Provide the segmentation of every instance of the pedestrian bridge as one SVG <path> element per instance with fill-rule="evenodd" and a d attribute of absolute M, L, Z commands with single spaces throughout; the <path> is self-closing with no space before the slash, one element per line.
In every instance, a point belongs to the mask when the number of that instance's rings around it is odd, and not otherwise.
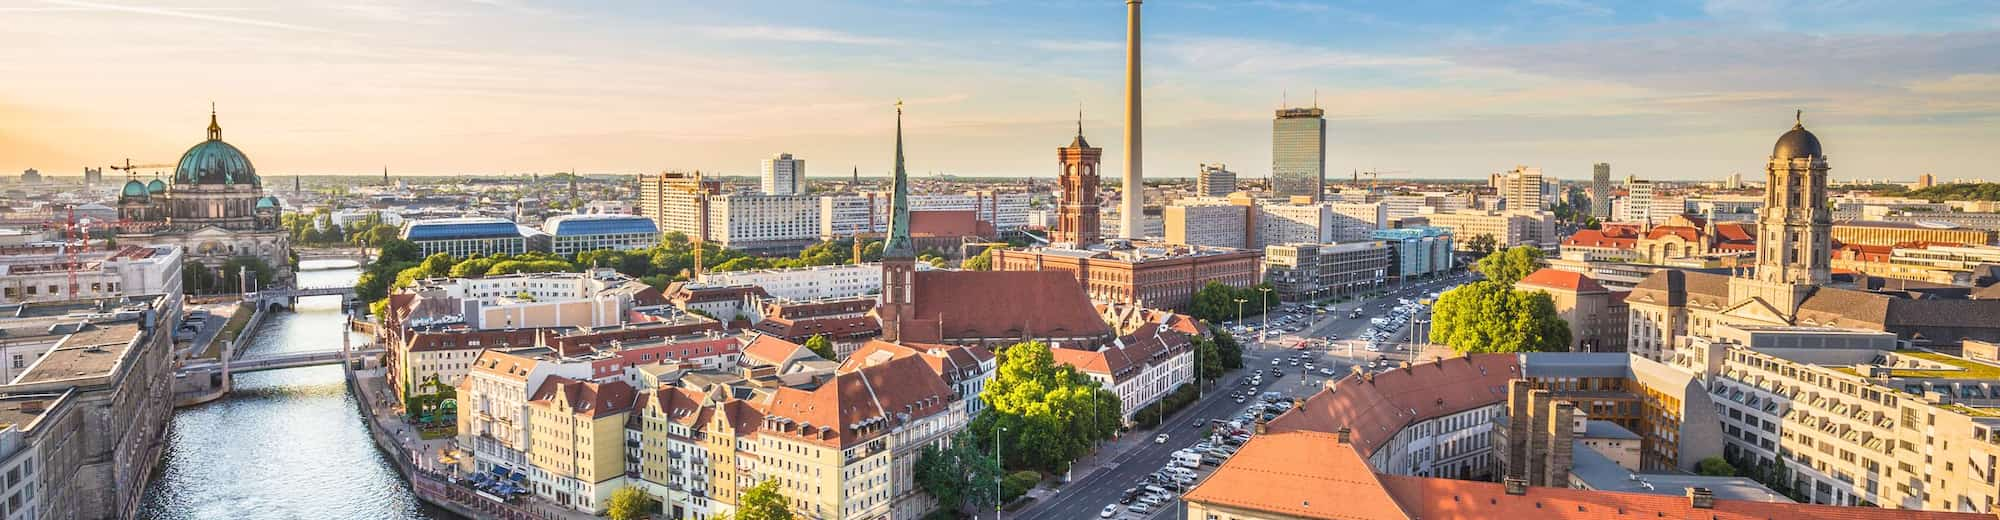
<path fill-rule="evenodd" d="M 233 374 L 312 366 L 339 364 L 348 359 L 364 358 L 384 353 L 382 348 L 367 349 L 344 352 L 339 349 L 283 353 L 266 355 L 248 356 L 228 362 L 227 371 Z M 180 368 L 180 372 L 213 371 L 222 368 L 222 363 L 214 361 L 185 364 Z"/>

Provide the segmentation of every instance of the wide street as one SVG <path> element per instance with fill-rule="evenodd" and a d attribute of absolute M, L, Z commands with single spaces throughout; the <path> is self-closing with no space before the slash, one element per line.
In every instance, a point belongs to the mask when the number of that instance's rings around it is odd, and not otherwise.
<path fill-rule="evenodd" d="M 1244 346 L 1244 369 L 1230 373 L 1208 390 L 1204 398 L 1164 420 L 1160 429 L 1128 431 L 1127 438 L 1100 451 L 1112 451 L 1118 446 L 1132 446 L 1126 451 L 1112 455 L 1112 461 L 1100 464 L 1088 457 L 1079 463 L 1097 468 L 1089 475 L 1075 474 L 1076 481 L 1061 487 L 1059 492 L 1019 513 L 1003 516 L 1028 520 L 1062 520 L 1096 518 L 1105 505 L 1117 503 L 1125 489 L 1135 487 L 1147 475 L 1167 465 L 1172 453 L 1201 441 L 1211 419 L 1229 420 L 1256 402 L 1254 394 L 1275 391 L 1289 397 L 1307 397 L 1320 389 L 1330 377 L 1305 371 L 1303 361 L 1295 366 L 1291 360 L 1302 353 L 1317 369 L 1331 366 L 1334 378 L 1345 377 L 1353 364 L 1383 356 L 1398 361 L 1410 358 L 1408 351 L 1379 353 L 1365 351 L 1363 342 L 1354 345 L 1352 358 L 1341 341 L 1350 341 L 1369 328 L 1370 318 L 1382 316 L 1401 298 L 1415 299 L 1466 280 L 1454 279 L 1402 288 L 1390 286 L 1388 295 L 1357 303 L 1364 306 L 1363 316 L 1351 320 L 1347 315 L 1357 302 L 1336 304 L 1338 312 L 1320 313 L 1320 319 L 1294 335 L 1272 336 L 1260 344 L 1254 334 L 1238 338 Z M 1255 388 L 1241 385 L 1242 380 L 1257 370 L 1270 371 L 1272 359 L 1279 359 L 1283 375 Z M 1326 337 L 1330 333 L 1341 339 L 1331 349 L 1313 348 L 1302 352 L 1291 349 L 1302 337 Z M 1142 517 L 1120 509 L 1119 518 L 1173 518 L 1182 507 L 1177 500 Z M 1228 394 L 1233 390 L 1244 390 L 1253 394 L 1250 400 L 1238 404 Z M 1162 431 L 1170 436 L 1167 443 L 1156 444 L 1151 440 Z M 1398 336 L 1407 342 L 1409 330 L 1407 324 Z M 1249 324 L 1261 326 L 1261 317 L 1249 317 Z M 1206 465 L 1199 472 L 1203 477 L 1215 467 Z"/>

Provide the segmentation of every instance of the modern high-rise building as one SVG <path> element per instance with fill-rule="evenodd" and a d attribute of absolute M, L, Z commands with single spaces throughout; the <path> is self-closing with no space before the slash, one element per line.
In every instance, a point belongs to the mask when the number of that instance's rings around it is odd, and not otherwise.
<path fill-rule="evenodd" d="M 1237 177 L 1235 173 L 1228 170 L 1225 164 L 1204 164 L 1200 165 L 1197 181 L 1196 192 L 1197 196 L 1223 197 L 1235 191 L 1237 186 Z"/>
<path fill-rule="evenodd" d="M 1051 237 L 1052 241 L 1073 244 L 1078 247 L 1086 247 L 1098 241 L 1100 229 L 1099 190 L 1100 179 L 1098 170 L 1102 149 L 1090 146 L 1085 139 L 1079 122 L 1077 134 L 1070 145 L 1058 149 L 1058 157 L 1061 169 L 1058 176 L 1062 196 L 1058 210 L 1058 219 Z"/>
<path fill-rule="evenodd" d="M 1540 168 L 1522 166 L 1518 166 L 1507 172 L 1496 174 L 1494 187 L 1498 189 L 1505 202 L 1506 208 L 1512 211 L 1537 211 L 1546 207 L 1548 201 L 1544 197 L 1545 180 Z"/>
<path fill-rule="evenodd" d="M 1643 179 L 1629 178 L 1626 186 L 1628 193 L 1624 206 L 1627 210 L 1622 214 L 1617 216 L 1617 220 L 1633 222 L 1651 222 L 1656 217 L 1665 218 L 1653 214 L 1654 200 L 1654 187 L 1651 181 Z"/>
<path fill-rule="evenodd" d="M 1919 189 L 1934 187 L 1935 183 L 1935 178 L 1933 174 L 1925 173 L 1919 176 L 1915 187 Z"/>
<path fill-rule="evenodd" d="M 1326 125 L 1323 109 L 1315 108 L 1287 108 L 1276 111 L 1273 127 L 1271 179 L 1273 194 L 1281 197 L 1310 196 L 1316 201 L 1321 199 L 1325 183 L 1325 155 Z"/>
<path fill-rule="evenodd" d="M 782 153 L 762 161 L 761 168 L 761 188 L 764 193 L 772 195 L 796 195 L 805 193 L 805 160 L 794 158 L 790 153 Z"/>
<path fill-rule="evenodd" d="M 1592 206 L 1591 215 L 1601 221 L 1611 220 L 1611 186 L 1610 167 L 1609 163 L 1600 162 L 1593 165 L 1593 176 L 1589 191 Z"/>

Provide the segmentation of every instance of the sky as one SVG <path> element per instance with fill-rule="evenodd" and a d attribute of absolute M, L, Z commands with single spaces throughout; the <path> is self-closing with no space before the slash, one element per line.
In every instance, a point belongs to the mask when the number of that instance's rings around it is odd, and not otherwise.
<path fill-rule="evenodd" d="M 57 176 L 116 162 L 171 163 L 202 137 L 213 102 L 226 140 L 244 150 L 264 175 L 370 174 L 629 173 L 671 170 L 755 174 L 761 159 L 785 151 L 806 160 L 809 176 L 882 175 L 892 167 L 894 102 L 905 100 L 908 165 L 913 174 L 1052 177 L 1079 120 L 1091 144 L 1104 148 L 1106 177 L 1121 171 L 1125 8 L 1118 0 L 630 1 L 421 0 L 257 1 L 0 0 L 0 173 L 33 167 Z M 2000 143 L 2000 3 L 1987 0 L 1460 0 L 1150 0 L 1144 4 L 1144 161 L 1148 178 L 1192 176 L 1200 163 L 1223 163 L 1247 179 L 1268 175 L 1273 109 L 1317 104 L 1328 112 L 1328 177 L 1345 178 L 1355 168 L 1388 171 L 1384 178 L 1473 178 L 1525 164 L 1562 179 L 1587 178 L 1593 162 L 1610 162 L 1615 177 L 1714 180 L 1738 171 L 1754 179 L 1797 109 L 1826 146 L 1834 179 L 2000 178 L 1986 154 Z"/>

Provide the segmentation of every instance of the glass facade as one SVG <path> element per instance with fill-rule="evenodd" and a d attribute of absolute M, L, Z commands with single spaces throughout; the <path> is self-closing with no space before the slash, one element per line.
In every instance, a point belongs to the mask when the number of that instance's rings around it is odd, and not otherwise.
<path fill-rule="evenodd" d="M 1317 108 L 1279 109 L 1273 122 L 1272 181 L 1275 194 L 1285 197 L 1298 196 L 1310 196 L 1317 200 L 1321 199 L 1325 181 L 1325 129 L 1324 111 Z"/>

